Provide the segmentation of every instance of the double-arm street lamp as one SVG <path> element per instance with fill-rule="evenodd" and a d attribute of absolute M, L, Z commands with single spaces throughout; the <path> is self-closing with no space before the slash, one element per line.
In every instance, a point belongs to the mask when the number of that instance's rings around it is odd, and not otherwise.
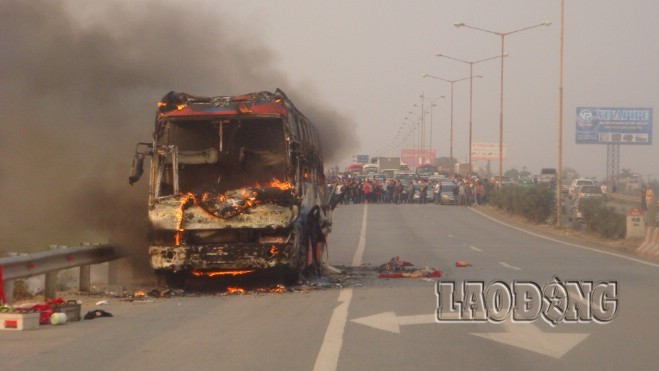
<path fill-rule="evenodd" d="M 427 100 L 430 102 L 430 120 L 429 141 L 429 150 L 432 151 L 433 149 L 433 125 L 434 127 L 433 120 L 433 107 L 437 107 L 439 105 L 434 103 L 437 102 L 441 99 L 443 99 L 447 97 L 445 96 L 441 96 L 434 99 L 430 99 L 426 97 L 423 98 Z"/>
<path fill-rule="evenodd" d="M 402 141 L 401 142 L 401 150 L 403 146 L 409 148 L 414 146 L 413 139 L 413 133 L 414 129 L 413 125 L 406 121 L 403 121 L 400 129 L 403 133 L 404 137 Z"/>
<path fill-rule="evenodd" d="M 470 177 L 473 172 L 472 161 L 472 132 L 473 96 L 473 79 L 470 79 L 469 106 L 469 140 L 468 149 L 469 153 L 468 158 L 468 174 Z M 470 76 L 473 76 L 473 65 L 479 63 L 503 57 L 500 55 L 484 59 L 473 61 L 469 61 L 457 58 L 452 57 L 438 52 L 436 55 L 438 57 L 442 57 L 460 62 L 470 64 Z M 504 58 L 507 55 L 503 55 Z"/>
<path fill-rule="evenodd" d="M 419 129 L 420 127 L 420 121 L 415 122 L 413 118 L 408 117 L 404 117 L 404 124 L 408 125 L 410 129 L 411 145 L 412 150 L 417 148 L 419 144 L 417 142 L 418 133 L 415 134 L 415 130 Z"/>
<path fill-rule="evenodd" d="M 503 176 L 503 102 L 504 80 L 504 62 L 505 58 L 501 58 L 500 87 L 500 102 L 499 143 L 499 177 L 498 184 L 501 184 L 501 180 Z M 454 23 L 454 27 L 464 27 L 500 36 L 501 40 L 501 47 L 500 56 L 505 56 L 505 37 L 512 34 L 531 29 L 543 26 L 550 26 L 552 22 L 546 21 L 542 22 L 542 23 L 522 28 L 507 32 L 498 32 L 468 25 L 463 22 Z"/>
<path fill-rule="evenodd" d="M 427 78 L 426 77 L 437 79 L 450 83 L 451 87 L 451 92 L 450 97 L 451 95 L 450 103 L 451 107 L 450 120 L 450 156 L 449 161 L 452 162 L 453 160 L 453 118 L 454 106 L 453 102 L 454 92 L 454 84 L 461 81 L 470 80 L 474 77 L 482 78 L 482 76 L 480 75 L 471 76 L 460 79 L 455 80 L 451 80 L 427 74 L 425 74 L 421 77 Z M 452 176 L 453 172 L 453 166 L 451 166 L 450 173 Z"/>

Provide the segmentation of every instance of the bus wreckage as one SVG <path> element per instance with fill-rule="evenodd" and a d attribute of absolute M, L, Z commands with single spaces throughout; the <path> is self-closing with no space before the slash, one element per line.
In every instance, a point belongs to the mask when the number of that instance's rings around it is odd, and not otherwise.
<path fill-rule="evenodd" d="M 191 276 L 237 275 L 270 268 L 285 268 L 297 281 L 319 271 L 327 244 L 327 236 L 331 229 L 331 213 L 334 206 L 329 201 L 333 192 L 325 189 L 321 144 L 316 130 L 309 120 L 297 109 L 280 89 L 274 93 L 260 92 L 237 96 L 201 97 L 171 91 L 158 104 L 152 143 L 138 143 L 129 178 L 130 185 L 138 181 L 143 172 L 145 157 L 150 157 L 148 215 L 150 223 L 149 240 L 150 263 L 156 273 L 164 275 L 171 285 Z"/>

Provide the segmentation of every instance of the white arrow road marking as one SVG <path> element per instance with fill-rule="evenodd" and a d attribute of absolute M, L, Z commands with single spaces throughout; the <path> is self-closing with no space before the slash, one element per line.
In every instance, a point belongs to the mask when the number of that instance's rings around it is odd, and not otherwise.
<path fill-rule="evenodd" d="M 436 313 L 404 316 L 397 316 L 393 311 L 367 316 L 354 319 L 350 321 L 360 324 L 382 330 L 400 334 L 400 326 L 407 325 L 425 324 L 438 323 Z M 448 313 L 442 313 L 442 321 L 452 320 L 456 321 L 460 319 L 461 314 L 458 312 L 452 312 Z M 482 312 L 476 312 L 473 316 L 476 318 L 484 317 Z M 469 322 L 460 322 L 464 324 Z"/>
<path fill-rule="evenodd" d="M 398 316 L 392 311 L 390 312 L 384 312 L 377 314 L 350 320 L 353 322 L 357 323 L 378 329 L 400 334 L 400 326 L 402 325 L 423 324 L 436 323 L 436 314 L 428 314 L 404 316 Z"/>
<path fill-rule="evenodd" d="M 506 332 L 500 333 L 470 333 L 473 335 L 534 352 L 558 359 L 562 358 L 569 351 L 588 337 L 591 334 L 583 333 L 552 333 L 544 332 L 534 324 L 530 323 L 513 323 L 509 320 L 501 323 Z"/>
<path fill-rule="evenodd" d="M 509 319 L 500 324 L 506 332 L 486 333 L 469 333 L 480 337 L 559 359 L 589 336 L 589 333 L 555 333 L 545 332 L 532 323 L 513 323 Z M 398 316 L 391 311 L 350 320 L 356 323 L 389 332 L 400 334 L 400 326 L 438 323 L 435 314 L 429 314 Z M 457 319 L 458 313 L 448 313 L 443 316 L 455 314 Z M 464 321 L 458 323 L 478 323 Z"/>
<path fill-rule="evenodd" d="M 518 271 L 522 269 L 521 268 L 511 265 L 505 262 L 500 262 L 498 263 L 504 267 Z"/>

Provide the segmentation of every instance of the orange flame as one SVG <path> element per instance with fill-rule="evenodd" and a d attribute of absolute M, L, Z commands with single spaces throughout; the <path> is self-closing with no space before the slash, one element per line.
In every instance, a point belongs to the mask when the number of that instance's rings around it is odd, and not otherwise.
<path fill-rule="evenodd" d="M 277 284 L 276 286 L 268 288 L 260 288 L 255 290 L 259 293 L 283 293 L 288 292 L 288 290 L 285 286 L 281 284 Z"/>
<path fill-rule="evenodd" d="M 175 235 L 175 243 L 178 247 L 182 243 L 184 228 L 184 217 L 186 207 L 191 203 L 195 203 L 197 202 L 195 197 L 192 193 L 188 193 L 182 197 L 179 209 L 178 222 L 177 227 L 177 231 Z"/>
<path fill-rule="evenodd" d="M 240 104 L 238 107 L 238 111 L 241 113 L 245 114 L 246 113 L 251 113 L 252 111 L 251 109 L 244 104 Z"/>
<path fill-rule="evenodd" d="M 278 179 L 273 179 L 267 186 L 271 187 L 275 187 L 280 189 L 283 190 L 287 190 L 292 189 L 292 185 L 290 183 L 286 182 L 279 181 Z"/>
<path fill-rule="evenodd" d="M 270 292 L 283 293 L 287 291 L 286 287 L 280 284 L 279 284 L 274 287 L 270 289 Z"/>
<path fill-rule="evenodd" d="M 235 287 L 228 287 L 227 289 L 227 293 L 230 294 L 244 294 L 245 292 L 245 290 L 241 288 Z"/>
<path fill-rule="evenodd" d="M 254 272 L 254 270 L 243 270 L 221 271 L 204 271 L 192 270 L 191 272 L 194 276 L 199 277 L 211 277 L 227 275 L 235 276 L 240 275 L 246 274 Z"/>
<path fill-rule="evenodd" d="M 274 255 L 278 253 L 278 249 L 274 244 L 269 251 L 270 255 L 274 256 Z"/>
<path fill-rule="evenodd" d="M 201 207 L 203 212 L 212 217 L 220 217 L 201 205 L 196 195 L 190 193 L 181 195 L 177 227 L 177 231 L 174 238 L 176 246 L 180 246 L 183 242 L 184 236 L 185 211 L 189 206 L 194 205 Z M 257 195 L 253 188 L 261 188 L 260 184 L 256 183 L 252 189 L 248 187 L 239 190 L 240 195 L 243 199 L 243 205 L 238 204 L 232 205 L 236 214 L 247 212 L 247 209 L 258 205 L 262 202 L 256 199 Z M 270 187 L 274 187 L 284 191 L 294 188 L 290 183 L 273 178 L 273 180 L 265 186 Z M 201 202 L 206 203 L 211 201 L 214 196 L 219 202 L 226 202 L 229 198 L 224 194 L 218 194 L 215 196 L 209 193 L 205 193 L 201 195 Z"/>

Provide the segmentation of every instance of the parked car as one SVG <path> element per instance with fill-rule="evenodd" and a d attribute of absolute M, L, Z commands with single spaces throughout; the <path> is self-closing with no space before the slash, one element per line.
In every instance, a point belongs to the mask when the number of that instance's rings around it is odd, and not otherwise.
<path fill-rule="evenodd" d="M 595 183 L 593 180 L 589 179 L 579 178 L 581 179 L 574 179 L 568 189 L 568 194 L 572 200 L 576 199 L 575 193 L 578 187 L 584 185 L 595 185 Z"/>
<path fill-rule="evenodd" d="M 433 203 L 434 195 L 432 184 L 428 183 L 427 185 L 426 183 L 426 203 Z M 420 201 L 420 190 L 419 183 L 415 184 L 414 185 L 414 193 L 412 202 L 415 203 L 419 203 Z"/>
<path fill-rule="evenodd" d="M 440 205 L 457 205 L 458 201 L 457 196 L 454 192 L 455 183 L 449 182 L 441 182 L 440 199 Z"/>
<path fill-rule="evenodd" d="M 528 177 L 520 177 L 518 181 L 518 185 L 524 187 L 532 187 L 535 185 L 532 179 Z"/>
<path fill-rule="evenodd" d="M 408 171 L 399 171 L 395 176 L 396 179 L 400 181 L 403 185 L 406 185 L 409 181 L 410 180 L 415 180 L 417 175 L 412 172 Z"/>
<path fill-rule="evenodd" d="M 373 174 L 373 179 L 376 180 L 381 181 L 385 181 L 387 178 L 385 174 L 379 173 L 375 173 L 377 174 Z"/>
<path fill-rule="evenodd" d="M 501 187 L 505 187 L 510 186 L 514 184 L 509 177 L 505 176 L 501 177 L 497 176 L 495 176 L 491 178 L 491 182 L 495 184 L 496 184 L 500 183 Z"/>
<path fill-rule="evenodd" d="M 575 192 L 575 198 L 576 200 L 587 197 L 603 197 L 604 195 L 600 186 L 594 185 L 581 185 L 583 186 L 579 186 Z"/>
<path fill-rule="evenodd" d="M 431 182 L 446 182 L 449 180 L 446 176 L 438 174 L 433 174 L 427 179 Z"/>

